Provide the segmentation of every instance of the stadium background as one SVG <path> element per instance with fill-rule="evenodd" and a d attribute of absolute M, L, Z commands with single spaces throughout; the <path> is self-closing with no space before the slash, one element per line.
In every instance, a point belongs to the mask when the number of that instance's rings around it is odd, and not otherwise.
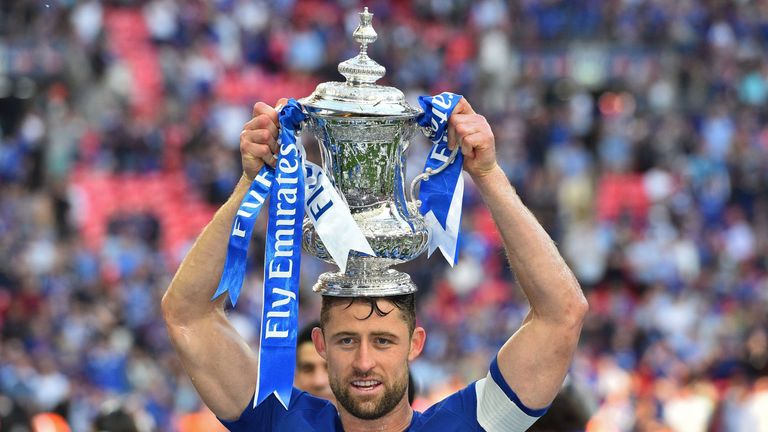
<path fill-rule="evenodd" d="M 590 414 L 589 430 L 768 431 L 768 131 L 765 106 L 768 99 L 768 3 L 760 1 L 628 0 L 415 1 L 192 0 L 111 1 L 13 0 L 0 5 L 0 417 L 55 412 L 65 417 L 73 431 L 88 431 L 93 417 L 105 407 L 121 406 L 135 415 L 143 431 L 206 430 L 206 414 L 168 342 L 158 301 L 189 244 L 240 176 L 238 136 L 254 102 L 309 95 L 318 82 L 340 79 L 335 65 L 356 53 L 350 36 L 363 5 L 370 7 L 379 39 L 368 52 L 388 69 L 384 82 L 402 89 L 413 104 L 417 95 L 449 91 L 464 94 L 493 125 L 501 164 L 519 193 L 551 234 L 581 282 L 592 307 L 566 387 L 581 411 Z M 483 374 L 494 352 L 517 327 L 528 309 L 521 292 L 513 287 L 492 222 L 470 184 L 466 192 L 461 262 L 452 270 L 437 256 L 404 266 L 420 287 L 418 316 L 429 335 L 426 352 L 413 366 L 421 408 Z M 264 217 L 258 225 L 249 280 L 241 302 L 231 316 L 241 333 L 257 346 Z M 301 321 L 317 317 L 319 301 L 309 290 L 318 273 L 328 268 L 310 256 L 303 259 Z M 416 140 L 409 153 L 410 175 L 420 170 L 428 144 Z"/>

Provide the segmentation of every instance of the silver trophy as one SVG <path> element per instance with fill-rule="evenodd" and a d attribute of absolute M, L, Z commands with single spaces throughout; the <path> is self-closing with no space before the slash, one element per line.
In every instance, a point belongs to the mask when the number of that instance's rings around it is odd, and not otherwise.
<path fill-rule="evenodd" d="M 415 292 L 417 288 L 408 274 L 394 270 L 390 266 L 414 259 L 426 250 L 429 233 L 423 217 L 419 213 L 415 193 L 418 183 L 441 171 L 455 159 L 458 147 L 453 152 L 446 163 L 438 169 L 419 174 L 410 185 L 411 200 L 407 199 L 404 191 L 405 153 L 414 130 L 420 129 L 415 119 L 423 112 L 407 103 L 403 93 L 396 88 L 374 84 L 385 75 L 385 68 L 367 56 L 367 45 L 376 41 L 377 35 L 371 24 L 372 15 L 366 7 L 360 15 L 360 24 L 352 35 L 361 47 L 359 55 L 339 64 L 338 69 L 347 81 L 320 83 L 311 95 L 299 100 L 308 117 L 305 127 L 312 132 L 320 144 L 322 167 L 331 182 L 350 208 L 351 214 L 377 256 L 370 256 L 354 251 L 350 253 L 345 272 L 329 272 L 321 274 L 313 290 L 323 295 L 347 297 L 356 296 L 390 296 Z M 316 257 L 330 263 L 334 262 L 310 221 L 305 219 L 303 227 L 303 249 Z"/>

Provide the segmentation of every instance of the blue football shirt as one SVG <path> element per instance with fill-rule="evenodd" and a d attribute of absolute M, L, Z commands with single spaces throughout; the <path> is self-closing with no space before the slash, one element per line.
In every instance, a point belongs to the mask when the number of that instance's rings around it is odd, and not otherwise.
<path fill-rule="evenodd" d="M 410 426 L 406 430 L 410 432 L 422 431 L 457 432 L 475 431 L 506 432 L 524 431 L 546 412 L 547 408 L 535 410 L 525 407 L 503 378 L 494 358 L 488 376 L 471 384 L 434 405 L 422 413 L 414 411 Z M 298 431 L 319 432 L 344 432 L 336 407 L 326 400 L 317 398 L 294 388 L 288 410 L 283 407 L 274 395 L 270 395 L 263 403 L 253 408 L 253 400 L 236 421 L 221 421 L 231 432 L 255 432 L 259 431 L 290 432 Z"/>

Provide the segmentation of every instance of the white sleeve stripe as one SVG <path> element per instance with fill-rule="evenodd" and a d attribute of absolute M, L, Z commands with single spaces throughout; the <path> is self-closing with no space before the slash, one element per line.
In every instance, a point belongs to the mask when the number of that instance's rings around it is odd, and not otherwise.
<path fill-rule="evenodd" d="M 547 411 L 550 406 L 538 409 L 533 409 L 526 406 L 519 398 L 506 381 L 503 376 L 498 365 L 498 359 L 496 356 L 491 363 L 490 368 L 490 376 L 495 382 L 504 392 L 510 400 L 511 400 L 526 414 L 533 417 L 542 417 Z"/>
<path fill-rule="evenodd" d="M 524 412 L 510 399 L 493 379 L 490 374 L 486 377 L 476 382 L 475 388 L 477 396 L 477 416 L 478 422 L 486 432 L 506 432 L 525 431 L 539 418 L 530 416 Z"/>

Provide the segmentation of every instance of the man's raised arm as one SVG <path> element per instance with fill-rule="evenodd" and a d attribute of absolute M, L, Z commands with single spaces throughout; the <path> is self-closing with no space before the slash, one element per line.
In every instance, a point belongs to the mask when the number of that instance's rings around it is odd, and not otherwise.
<path fill-rule="evenodd" d="M 241 414 L 253 396 L 256 384 L 257 356 L 230 324 L 224 313 L 225 294 L 211 302 L 222 274 L 232 223 L 241 201 L 247 192 L 252 180 L 266 161 L 274 166 L 273 154 L 276 150 L 277 124 L 277 112 L 263 102 L 254 105 L 253 118 L 244 126 L 240 144 L 244 173 L 231 196 L 204 229 L 181 264 L 162 300 L 162 309 L 170 337 L 185 369 L 202 399 L 217 416 L 223 419 L 235 419 Z"/>
<path fill-rule="evenodd" d="M 464 169 L 471 175 L 501 234 L 510 265 L 531 306 L 531 311 L 521 327 L 504 345 L 498 353 L 498 365 L 503 378 L 527 408 L 536 409 L 548 406 L 559 391 L 573 357 L 588 307 L 584 296 L 577 281 L 548 235 L 532 214 L 521 201 L 496 161 L 494 137 L 486 120 L 475 113 L 466 101 L 462 101 L 451 118 L 450 141 L 460 143 L 465 158 Z"/>

